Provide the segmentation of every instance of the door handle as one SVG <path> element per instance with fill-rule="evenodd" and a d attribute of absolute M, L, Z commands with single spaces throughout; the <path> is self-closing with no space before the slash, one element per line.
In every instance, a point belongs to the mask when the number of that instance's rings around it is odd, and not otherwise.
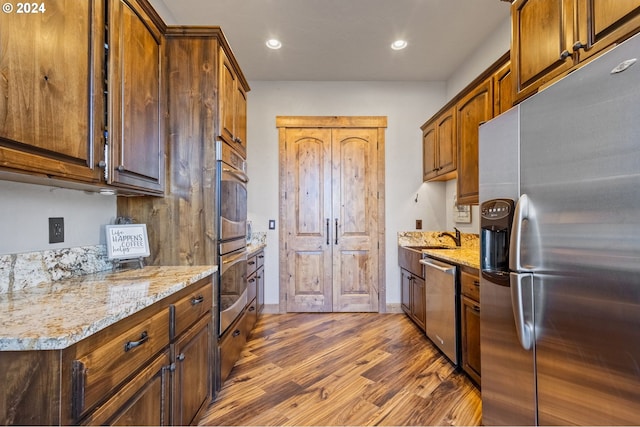
<path fill-rule="evenodd" d="M 510 273 L 510 287 L 512 306 L 517 334 L 521 345 L 526 350 L 531 350 L 534 340 L 532 323 L 529 318 L 531 311 L 526 308 L 531 308 L 532 290 L 532 282 L 533 274 Z M 525 301 L 525 291 L 528 295 Z M 530 314 L 527 316 L 527 310 Z"/>
<path fill-rule="evenodd" d="M 521 259 L 521 247 L 523 222 L 529 218 L 529 197 L 524 193 L 519 199 L 516 205 L 512 227 L 512 232 L 510 240 L 509 257 L 509 268 L 513 271 L 522 271 L 523 269 Z"/>
<path fill-rule="evenodd" d="M 329 245 L 330 245 L 330 220 L 328 217 L 326 220 L 326 244 Z"/>
<path fill-rule="evenodd" d="M 336 217 L 335 222 L 335 245 L 338 245 L 338 220 Z"/>

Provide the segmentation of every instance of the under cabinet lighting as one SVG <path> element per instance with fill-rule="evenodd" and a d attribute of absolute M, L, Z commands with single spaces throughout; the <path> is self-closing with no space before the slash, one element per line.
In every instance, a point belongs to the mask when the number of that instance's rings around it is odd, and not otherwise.
<path fill-rule="evenodd" d="M 396 40 L 391 44 L 391 48 L 394 50 L 401 50 L 407 47 L 407 42 L 404 40 Z"/>
<path fill-rule="evenodd" d="M 275 39 L 269 39 L 266 43 L 266 45 L 268 48 L 276 50 L 276 49 L 280 49 L 282 46 L 281 42 L 279 40 Z"/>

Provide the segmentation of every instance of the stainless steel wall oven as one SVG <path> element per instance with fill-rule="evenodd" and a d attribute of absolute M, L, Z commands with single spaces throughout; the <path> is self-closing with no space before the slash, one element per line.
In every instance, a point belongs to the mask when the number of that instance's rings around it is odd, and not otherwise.
<path fill-rule="evenodd" d="M 246 245 L 247 201 L 247 188 L 248 178 L 246 174 L 246 160 L 225 143 L 217 141 L 217 157 L 218 197 L 217 201 L 218 221 L 219 281 L 220 287 L 219 298 L 220 316 L 219 323 L 220 327 L 219 334 L 222 335 L 242 311 L 247 303 L 247 258 Z"/>

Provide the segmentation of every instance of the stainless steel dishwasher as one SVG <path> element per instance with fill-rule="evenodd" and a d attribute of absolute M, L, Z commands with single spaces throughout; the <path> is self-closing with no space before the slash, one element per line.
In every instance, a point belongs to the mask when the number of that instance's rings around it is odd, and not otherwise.
<path fill-rule="evenodd" d="M 457 305 L 456 274 L 457 266 L 448 264 L 431 258 L 424 258 L 419 262 L 424 264 L 426 304 L 426 334 L 431 340 L 450 360 L 454 365 L 458 366 L 458 341 L 457 336 L 458 326 Z"/>

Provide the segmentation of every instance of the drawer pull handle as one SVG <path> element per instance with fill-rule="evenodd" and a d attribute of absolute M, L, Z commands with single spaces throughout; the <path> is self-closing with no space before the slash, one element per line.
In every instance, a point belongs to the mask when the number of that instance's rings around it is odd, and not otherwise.
<path fill-rule="evenodd" d="M 255 261 L 249 261 L 248 264 L 250 265 L 254 265 L 255 263 Z"/>
<path fill-rule="evenodd" d="M 191 305 L 194 306 L 203 302 L 204 300 L 204 296 L 201 295 L 196 298 L 192 298 L 191 301 Z"/>
<path fill-rule="evenodd" d="M 473 309 L 474 311 L 479 312 L 480 312 L 480 307 L 475 305 L 474 304 Z"/>
<path fill-rule="evenodd" d="M 126 352 L 145 343 L 149 338 L 147 331 L 143 331 L 141 335 L 139 340 L 137 341 L 130 341 L 125 344 L 124 351 Z"/>
<path fill-rule="evenodd" d="M 184 353 L 182 353 L 178 355 L 177 358 L 178 361 L 184 361 L 185 357 Z"/>
<path fill-rule="evenodd" d="M 252 306 L 247 310 L 250 312 L 255 311 L 255 307 L 253 306 Z"/>
<path fill-rule="evenodd" d="M 241 331 L 237 329 L 233 332 L 232 336 L 235 337 L 239 336 L 241 332 L 239 332 Z"/>
<path fill-rule="evenodd" d="M 474 286 L 478 286 L 478 287 L 480 286 L 480 282 L 476 280 L 474 280 L 473 283 Z"/>

